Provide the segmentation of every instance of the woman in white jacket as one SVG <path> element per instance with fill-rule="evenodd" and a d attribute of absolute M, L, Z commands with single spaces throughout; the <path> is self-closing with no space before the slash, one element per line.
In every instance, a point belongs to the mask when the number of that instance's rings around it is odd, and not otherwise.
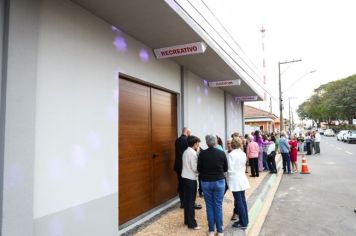
<path fill-rule="evenodd" d="M 246 154 L 242 150 L 242 140 L 239 138 L 235 138 L 231 140 L 232 151 L 228 155 L 228 185 L 230 190 L 233 194 L 235 203 L 234 214 L 233 219 L 237 215 L 239 216 L 239 220 L 233 224 L 233 227 L 241 228 L 242 229 L 246 229 L 248 225 L 248 210 L 246 201 L 245 196 L 245 190 L 250 187 L 249 182 L 247 178 L 245 173 L 246 167 Z"/>

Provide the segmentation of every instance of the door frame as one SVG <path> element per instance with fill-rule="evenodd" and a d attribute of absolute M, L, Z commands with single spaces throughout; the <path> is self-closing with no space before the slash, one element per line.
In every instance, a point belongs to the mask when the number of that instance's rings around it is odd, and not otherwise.
<path fill-rule="evenodd" d="M 176 117 L 177 121 L 177 137 L 178 137 L 183 126 L 182 121 L 182 95 L 183 87 L 181 87 L 181 93 L 177 93 L 177 92 L 149 82 L 123 73 L 119 72 L 117 77 L 118 89 L 120 92 L 119 81 L 120 83 L 120 78 L 143 85 L 160 90 L 171 93 L 176 95 L 177 109 Z M 144 222 L 146 217 L 150 218 L 149 216 L 163 211 L 175 205 L 178 197 L 176 197 L 169 200 L 134 218 L 120 225 L 118 225 L 119 231 L 123 233 L 130 230 L 129 226 L 133 226 L 138 222 L 142 220 Z M 119 153 L 119 149 L 117 149 L 118 171 L 120 170 Z M 118 208 L 120 203 L 119 194 L 120 190 L 118 185 Z M 119 221 L 119 209 L 117 209 L 118 215 L 117 223 Z M 119 137 L 119 125 L 117 131 L 117 137 Z M 118 183 L 119 185 L 119 173 L 117 173 Z M 119 144 L 120 140 L 118 139 L 117 147 L 119 148 Z M 119 114 L 118 115 L 118 124 L 120 123 Z M 118 113 L 120 109 L 118 102 Z M 119 91 L 117 95 L 119 96 Z"/>

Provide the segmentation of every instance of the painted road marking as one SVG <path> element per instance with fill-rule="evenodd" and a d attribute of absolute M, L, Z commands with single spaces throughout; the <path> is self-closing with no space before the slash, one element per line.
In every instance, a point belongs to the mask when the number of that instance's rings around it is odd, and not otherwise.
<path fill-rule="evenodd" d="M 346 151 L 344 152 L 350 155 L 354 154 L 350 152 L 348 152 L 350 151 Z"/>
<path fill-rule="evenodd" d="M 342 148 L 338 147 L 335 148 L 338 150 L 342 150 Z"/>

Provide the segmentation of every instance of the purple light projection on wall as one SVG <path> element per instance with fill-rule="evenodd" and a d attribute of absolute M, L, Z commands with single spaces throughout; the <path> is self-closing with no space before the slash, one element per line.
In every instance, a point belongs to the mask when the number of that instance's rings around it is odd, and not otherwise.
<path fill-rule="evenodd" d="M 118 108 L 119 107 L 115 106 L 110 105 L 107 109 L 107 115 L 110 121 L 117 123 L 118 121 Z"/>
<path fill-rule="evenodd" d="M 200 105 L 202 101 L 201 97 L 199 95 L 197 98 L 197 104 Z"/>
<path fill-rule="evenodd" d="M 201 89 L 199 85 L 197 85 L 196 88 L 196 92 L 199 93 L 201 92 Z"/>
<path fill-rule="evenodd" d="M 83 223 L 84 223 L 86 219 L 85 207 L 84 209 L 84 207 L 80 205 L 80 206 L 75 207 L 73 210 L 74 218 L 78 221 L 76 222 Z"/>
<path fill-rule="evenodd" d="M 118 52 L 126 52 L 127 48 L 127 43 L 124 37 L 120 36 L 116 36 L 113 43 L 115 47 Z"/>
<path fill-rule="evenodd" d="M 145 49 L 141 49 L 139 53 L 140 60 L 144 62 L 148 62 L 150 58 L 149 52 Z"/>
<path fill-rule="evenodd" d="M 72 153 L 72 164 L 76 167 L 80 169 L 85 169 L 86 166 L 89 158 L 88 155 L 87 151 L 82 147 L 78 145 L 76 145 Z"/>
<path fill-rule="evenodd" d="M 88 136 L 88 141 L 91 148 L 92 149 L 95 151 L 100 151 L 102 147 L 102 144 L 101 139 L 100 139 L 98 134 L 94 131 L 90 131 L 90 132 Z"/>
<path fill-rule="evenodd" d="M 16 165 L 12 165 L 5 173 L 5 178 L 4 189 L 7 190 L 13 189 L 19 187 L 19 184 L 23 183 L 22 179 L 23 175 L 21 171 Z"/>
<path fill-rule="evenodd" d="M 112 32 L 119 33 L 123 32 L 117 28 L 118 27 L 112 26 L 111 27 Z"/>
<path fill-rule="evenodd" d="M 208 86 L 208 81 L 207 80 L 203 80 L 204 86 Z"/>
<path fill-rule="evenodd" d="M 63 228 L 61 221 L 57 218 L 59 217 L 53 216 L 52 216 L 50 220 L 49 226 L 50 228 L 50 233 L 51 235 L 49 236 L 62 236 L 63 234 L 62 230 L 63 232 L 62 226 Z"/>
<path fill-rule="evenodd" d="M 54 157 L 50 159 L 49 166 L 49 175 L 54 179 L 60 180 L 63 175 L 63 168 L 61 164 L 61 162 L 58 158 Z"/>
<path fill-rule="evenodd" d="M 119 103 L 119 88 L 115 88 L 117 89 L 114 89 L 112 93 L 112 97 L 116 105 L 117 104 Z"/>
<path fill-rule="evenodd" d="M 204 95 L 207 96 L 208 96 L 209 92 L 208 88 L 206 86 L 204 89 Z"/>

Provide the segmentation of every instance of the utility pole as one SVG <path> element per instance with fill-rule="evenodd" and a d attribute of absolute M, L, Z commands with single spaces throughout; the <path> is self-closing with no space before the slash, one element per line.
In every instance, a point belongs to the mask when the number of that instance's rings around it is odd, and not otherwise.
<path fill-rule="evenodd" d="M 280 131 L 283 131 L 284 129 L 283 112 L 283 101 L 282 92 L 281 75 L 281 71 L 280 69 L 281 65 L 286 64 L 298 62 L 302 61 L 300 58 L 299 60 L 295 60 L 280 62 L 278 62 L 279 80 L 279 99 L 280 105 L 279 103 L 280 113 Z"/>
<path fill-rule="evenodd" d="M 266 29 L 262 26 L 260 30 L 262 38 L 262 56 L 263 76 L 263 81 L 265 88 L 266 86 L 266 67 L 265 50 L 265 46 L 264 42 Z M 267 110 L 267 94 L 265 90 L 264 95 L 264 110 Z"/>
<path fill-rule="evenodd" d="M 289 109 L 289 128 L 290 134 L 293 130 L 293 112 L 291 108 L 291 101 L 289 100 L 294 99 L 295 99 L 298 97 L 288 97 L 289 103 L 289 107 L 288 105 Z"/>

